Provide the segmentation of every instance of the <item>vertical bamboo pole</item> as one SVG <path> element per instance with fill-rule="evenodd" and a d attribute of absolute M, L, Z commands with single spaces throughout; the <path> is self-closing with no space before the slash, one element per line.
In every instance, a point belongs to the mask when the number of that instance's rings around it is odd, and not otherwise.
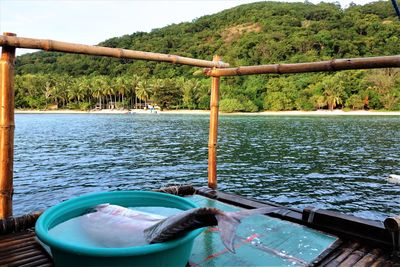
<path fill-rule="evenodd" d="M 2 48 L 0 64 L 0 143 L 0 219 L 12 216 L 13 176 L 13 166 L 14 144 L 14 130 L 15 126 L 14 119 L 14 75 L 15 47 L 3 46 Z M 3 35 L 10 36 L 16 36 L 16 34 L 10 33 L 3 33 Z"/>
<path fill-rule="evenodd" d="M 219 87 L 220 77 L 212 77 L 211 93 L 210 106 L 210 120 L 209 139 L 208 150 L 209 148 L 208 161 L 208 186 L 213 189 L 217 189 L 217 158 L 216 160 L 217 152 L 217 146 L 218 124 L 219 100 Z M 214 56 L 212 61 L 220 61 L 220 56 Z"/>

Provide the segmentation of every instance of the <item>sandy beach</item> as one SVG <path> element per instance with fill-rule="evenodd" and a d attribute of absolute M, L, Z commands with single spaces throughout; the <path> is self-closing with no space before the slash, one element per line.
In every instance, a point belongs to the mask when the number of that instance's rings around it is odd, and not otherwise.
<path fill-rule="evenodd" d="M 354 111 L 332 110 L 334 111 L 324 110 L 318 110 L 316 111 L 280 111 L 276 112 L 272 111 L 268 111 L 249 113 L 240 112 L 232 113 L 225 113 L 221 112 L 220 114 L 225 115 L 250 115 L 252 116 L 257 115 L 266 116 L 264 115 L 273 116 L 293 116 L 324 115 L 328 116 L 332 115 L 337 116 L 352 116 L 356 115 L 363 116 L 400 116 L 400 111 L 389 111 L 385 112 L 379 111 L 366 111 L 364 110 Z M 151 113 L 150 110 L 144 110 L 140 109 L 132 110 L 102 109 L 104 110 L 79 111 L 75 110 L 15 110 L 15 114 L 145 114 L 154 115 L 155 113 Z M 211 112 L 208 110 L 166 110 L 162 111 L 157 111 L 156 114 L 182 114 L 201 115 L 208 114 Z"/>

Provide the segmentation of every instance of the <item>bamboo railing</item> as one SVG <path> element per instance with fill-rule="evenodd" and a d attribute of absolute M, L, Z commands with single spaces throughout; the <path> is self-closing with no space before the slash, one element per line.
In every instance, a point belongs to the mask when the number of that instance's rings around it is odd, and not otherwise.
<path fill-rule="evenodd" d="M 196 59 L 174 55 L 139 51 L 98 46 L 94 46 L 79 44 L 42 39 L 25 38 L 5 35 L 0 35 L 0 46 L 6 46 L 18 48 L 40 49 L 47 51 L 63 52 L 81 54 L 113 57 L 117 58 L 145 60 L 163 62 L 167 62 L 175 64 L 188 65 L 200 67 L 228 67 L 229 64 L 218 61 L 219 62 Z"/>
<path fill-rule="evenodd" d="M 309 72 L 332 71 L 346 70 L 363 69 L 381 68 L 400 67 L 400 55 L 396 55 L 394 56 L 387 56 L 377 57 L 361 58 L 335 59 L 328 61 L 302 63 L 284 64 L 275 64 L 252 66 L 244 66 L 235 68 L 213 69 L 205 69 L 204 73 L 209 76 L 215 77 L 226 76 L 262 74 L 281 74 L 302 73 Z"/>

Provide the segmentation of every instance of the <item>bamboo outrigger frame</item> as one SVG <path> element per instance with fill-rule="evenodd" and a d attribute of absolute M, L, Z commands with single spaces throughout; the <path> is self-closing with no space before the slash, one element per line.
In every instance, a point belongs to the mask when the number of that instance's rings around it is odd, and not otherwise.
<path fill-rule="evenodd" d="M 90 55 L 104 56 L 128 59 L 134 59 L 174 63 L 172 64 L 188 65 L 205 68 L 204 74 L 211 77 L 210 119 L 208 165 L 208 186 L 212 189 L 217 189 L 217 148 L 220 76 L 227 76 L 261 74 L 283 74 L 324 71 L 400 67 L 400 55 L 377 57 L 341 59 L 328 61 L 288 64 L 276 64 L 253 66 L 246 66 L 234 68 L 228 68 L 229 64 L 222 62 L 220 56 L 214 56 L 213 61 L 202 60 L 172 55 L 97 46 L 93 46 L 48 40 L 16 37 L 14 33 L 4 33 L 0 38 L 0 45 L 2 49 L 0 65 L 0 137 L 0 219 L 12 216 L 13 172 L 14 128 L 14 72 L 15 52 L 16 48 L 25 48 Z"/>

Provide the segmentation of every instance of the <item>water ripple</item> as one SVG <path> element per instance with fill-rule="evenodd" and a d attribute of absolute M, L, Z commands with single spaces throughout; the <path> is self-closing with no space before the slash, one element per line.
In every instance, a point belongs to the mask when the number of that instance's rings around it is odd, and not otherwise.
<path fill-rule="evenodd" d="M 375 117 L 301 117 L 220 116 L 218 162 L 219 189 L 266 201 L 271 201 L 284 205 L 300 208 L 311 206 L 336 210 L 371 219 L 381 219 L 388 215 L 400 214 L 400 185 L 387 183 L 388 174 L 400 174 L 400 118 L 387 116 Z M 173 184 L 190 184 L 201 186 L 207 185 L 207 168 L 208 116 L 174 115 L 42 115 L 17 114 L 16 119 L 14 177 L 15 192 L 14 199 L 15 213 L 20 214 L 34 210 L 44 209 L 61 201 L 90 192 L 110 190 L 151 189 Z"/>

